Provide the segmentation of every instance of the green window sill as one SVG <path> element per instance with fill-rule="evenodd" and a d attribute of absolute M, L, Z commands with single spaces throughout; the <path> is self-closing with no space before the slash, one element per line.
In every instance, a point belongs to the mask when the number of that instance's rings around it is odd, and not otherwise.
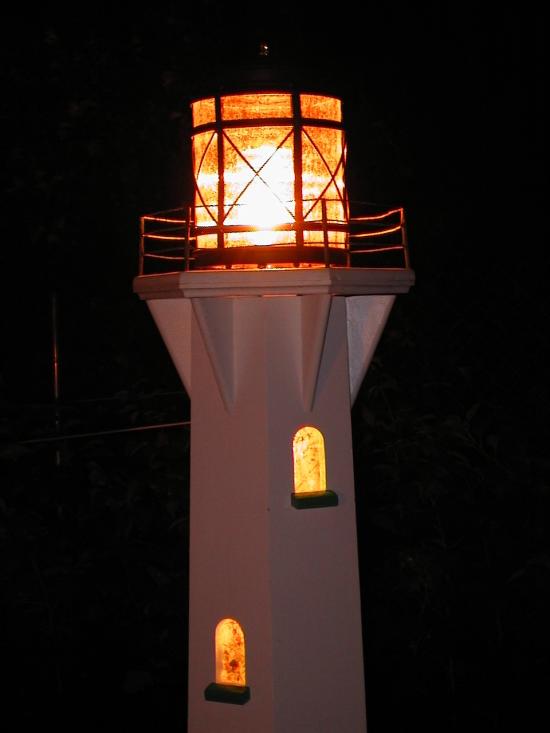
<path fill-rule="evenodd" d="M 211 683 L 204 691 L 205 700 L 210 701 L 235 704 L 242 705 L 249 701 L 250 697 L 250 688 L 247 686 L 242 686 Z"/>
<path fill-rule="evenodd" d="M 297 509 L 306 509 L 338 506 L 338 495 L 332 491 L 326 490 L 327 491 L 296 493 L 291 493 L 291 502 L 293 507 Z"/>

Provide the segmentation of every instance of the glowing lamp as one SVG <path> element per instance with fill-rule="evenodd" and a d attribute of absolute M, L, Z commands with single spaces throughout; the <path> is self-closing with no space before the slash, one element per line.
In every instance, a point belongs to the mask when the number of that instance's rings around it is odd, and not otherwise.
<path fill-rule="evenodd" d="M 338 496 L 333 491 L 327 490 L 326 481 L 326 465 L 324 439 L 322 433 L 316 428 L 312 426 L 306 426 L 296 431 L 293 441 L 294 492 L 291 497 L 292 505 L 296 508 L 308 508 L 326 506 L 334 506 L 338 504 Z"/>
<path fill-rule="evenodd" d="M 251 92 L 212 95 L 192 102 L 192 148 L 195 191 L 194 214 L 196 240 L 195 261 L 198 268 L 303 267 L 347 264 L 349 215 L 344 177 L 346 152 L 341 99 L 319 94 L 264 90 Z"/>
<path fill-rule="evenodd" d="M 205 700 L 229 703 L 243 705 L 250 699 L 250 692 L 246 684 L 245 642 L 244 633 L 239 623 L 233 619 L 227 618 L 220 621 L 216 626 L 215 635 L 216 682 L 209 685 L 205 691 Z"/>

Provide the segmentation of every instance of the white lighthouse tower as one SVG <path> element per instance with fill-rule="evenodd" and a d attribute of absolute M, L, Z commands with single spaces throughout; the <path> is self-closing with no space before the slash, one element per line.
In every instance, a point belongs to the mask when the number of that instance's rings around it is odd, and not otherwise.
<path fill-rule="evenodd" d="M 415 279 L 407 261 L 402 210 L 396 209 L 351 218 L 344 171 L 346 151 L 340 98 L 315 90 L 255 79 L 192 101 L 195 198 L 189 214 L 179 219 L 176 213 L 143 218 L 142 267 L 133 289 L 147 304 L 191 399 L 191 447 L 188 733 L 366 733 L 360 591 L 356 530 L 350 409 L 397 294 L 406 293 Z M 388 267 L 364 266 L 364 259 L 381 251 L 401 254 L 401 265 Z M 147 274 L 147 262 L 173 264 L 178 255 L 165 244 L 182 247 L 178 270 Z M 353 266 L 357 249 L 362 253 L 362 266 Z"/>

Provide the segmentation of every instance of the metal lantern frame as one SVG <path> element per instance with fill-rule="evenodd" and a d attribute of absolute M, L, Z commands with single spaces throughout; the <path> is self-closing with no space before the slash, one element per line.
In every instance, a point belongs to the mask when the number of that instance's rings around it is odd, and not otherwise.
<path fill-rule="evenodd" d="M 244 88 L 238 91 L 222 92 L 194 100 L 192 104 L 206 100 L 214 99 L 215 119 L 193 127 L 192 137 L 210 132 L 217 145 L 217 169 L 218 179 L 215 215 L 210 214 L 212 221 L 206 226 L 198 224 L 193 216 L 196 242 L 205 234 L 216 235 L 216 247 L 203 248 L 197 245 L 194 249 L 195 266 L 199 268 L 246 266 L 321 266 L 326 265 L 349 266 L 349 208 L 345 183 L 346 144 L 344 127 L 341 121 L 303 115 L 302 100 L 308 96 L 336 100 L 341 107 L 341 100 L 334 95 L 304 90 L 296 91 L 278 88 L 252 90 Z M 227 235 L 239 232 L 256 232 L 264 229 L 247 224 L 233 224 L 226 222 L 237 201 L 227 202 L 226 197 L 225 166 L 225 149 L 230 145 L 250 169 L 251 178 L 238 198 L 244 193 L 252 181 L 258 179 L 269 187 L 266 181 L 262 179 L 262 171 L 291 136 L 294 185 L 292 210 L 284 204 L 293 221 L 266 226 L 267 231 L 294 231 L 295 242 L 291 244 L 274 244 L 238 246 L 227 246 Z M 224 118 L 222 101 L 242 95 L 265 96 L 272 95 L 288 95 L 291 103 L 291 115 L 282 117 L 260 117 Z M 290 128 L 269 157 L 257 170 L 235 145 L 230 136 L 232 129 L 255 128 Z M 326 185 L 315 200 L 303 200 L 303 134 L 307 138 L 326 168 Z M 331 165 L 305 128 L 323 128 L 340 131 L 341 137 L 341 154 L 335 166 Z M 344 220 L 331 220 L 324 195 L 330 187 L 338 192 Z M 209 211 L 209 204 L 203 199 L 197 173 L 201 168 L 202 160 L 194 161 L 195 206 L 203 206 Z M 335 246 L 329 239 L 334 232 L 342 232 L 343 242 Z M 320 216 L 313 220 L 307 218 L 316 206 L 320 204 Z M 305 239 L 318 232 L 318 239 L 312 242 Z M 339 187 L 337 183 L 339 176 L 344 184 Z"/>
<path fill-rule="evenodd" d="M 191 197 L 179 207 L 140 216 L 139 275 L 186 271 L 333 268 L 356 268 L 406 270 L 410 268 L 404 208 L 395 204 L 380 204 L 349 199 L 346 178 L 347 144 L 342 112 L 343 102 L 336 86 L 317 83 L 310 72 L 306 76 L 275 67 L 263 57 L 256 67 L 228 73 L 222 81 L 205 80 L 199 93 L 190 99 L 189 141 L 192 164 L 188 180 L 192 184 Z M 235 221 L 230 212 L 241 200 L 227 201 L 224 151 L 228 145 L 251 174 L 241 194 L 258 179 L 273 192 L 268 182 L 262 179 L 263 171 L 292 135 L 292 161 L 287 161 L 290 172 L 285 202 L 279 200 L 289 214 L 284 222 L 257 224 L 262 214 L 259 206 L 253 221 Z M 263 128 L 289 128 L 274 145 L 273 154 L 257 167 L 230 140 L 240 129 Z M 223 117 L 223 101 L 246 97 L 263 102 L 276 94 L 290 101 L 284 112 L 274 104 L 276 113 Z M 197 174 L 203 164 L 197 157 L 195 139 L 199 135 L 215 137 L 217 149 L 208 163 L 212 186 L 217 188 L 212 201 L 203 201 Z M 307 133 L 307 128 L 318 131 L 325 129 L 338 131 L 340 147 L 333 155 L 328 147 L 328 161 Z M 326 116 L 321 103 L 315 116 L 315 103 L 303 113 L 302 98 L 331 100 L 339 105 L 339 116 Z M 304 177 L 317 174 L 307 167 L 310 153 L 316 148 L 316 165 L 324 166 L 325 186 Z M 207 103 L 208 113 L 195 115 L 193 105 Z M 234 241 L 241 231 L 247 246 L 237 246 Z M 204 210 L 210 205 L 215 215 L 205 222 Z M 316 198 L 306 201 L 316 190 Z M 293 243 L 280 243 L 291 238 Z M 304 150 L 303 135 L 308 148 Z"/>

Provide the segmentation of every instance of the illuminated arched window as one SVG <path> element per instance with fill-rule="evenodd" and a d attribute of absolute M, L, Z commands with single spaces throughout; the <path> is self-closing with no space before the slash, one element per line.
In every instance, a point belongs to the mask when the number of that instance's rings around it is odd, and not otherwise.
<path fill-rule="evenodd" d="M 215 681 L 207 686 L 204 692 L 205 699 L 209 701 L 242 705 L 248 702 L 250 698 L 250 690 L 246 683 L 245 639 L 243 629 L 235 619 L 225 618 L 218 623 L 215 630 L 215 662 L 216 666 Z"/>
<path fill-rule="evenodd" d="M 293 440 L 294 476 L 294 493 L 299 494 L 326 491 L 326 473 L 324 439 L 321 432 L 313 426 L 305 426 L 297 431 Z"/>
<path fill-rule="evenodd" d="M 296 509 L 318 508 L 338 505 L 338 495 L 332 491 L 326 489 L 326 471 L 325 446 L 323 435 L 318 429 L 312 426 L 304 426 L 297 431 L 293 438 L 294 491 L 291 495 L 291 503 Z"/>
<path fill-rule="evenodd" d="M 245 640 L 243 631 L 239 623 L 235 619 L 226 618 L 219 622 L 216 628 L 215 635 L 216 665 L 216 684 L 246 686 Z"/>

